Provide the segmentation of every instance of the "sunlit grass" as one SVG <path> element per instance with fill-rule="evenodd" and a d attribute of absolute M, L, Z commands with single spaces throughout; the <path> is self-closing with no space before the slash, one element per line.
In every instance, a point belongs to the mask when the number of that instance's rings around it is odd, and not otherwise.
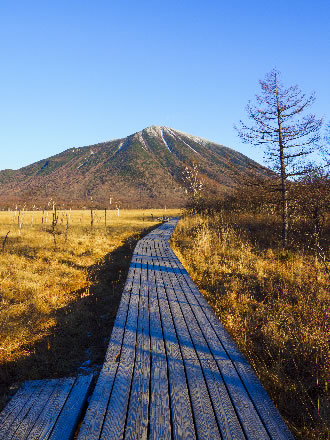
<path fill-rule="evenodd" d="M 65 331 L 69 333 L 81 332 L 81 340 L 74 338 L 76 344 L 85 343 L 86 334 L 102 326 L 97 313 L 113 318 L 120 293 L 115 290 L 123 288 L 115 283 L 127 266 L 129 261 L 118 261 L 111 270 L 115 273 L 107 274 L 107 264 L 111 263 L 111 253 L 115 252 L 132 237 L 136 240 L 143 231 L 157 224 L 157 216 L 174 216 L 180 214 L 179 210 L 115 210 L 107 211 L 107 226 L 105 226 L 105 211 L 93 211 L 93 227 L 91 227 L 91 211 L 57 211 L 58 221 L 54 229 L 56 241 L 56 251 L 52 229 L 52 210 L 45 212 L 36 211 L 24 212 L 0 212 L 0 382 L 9 384 L 13 380 L 17 381 L 28 378 L 38 378 L 40 370 L 44 369 L 42 374 L 51 376 L 62 371 L 67 372 L 63 366 L 67 359 L 54 360 L 54 366 L 45 368 L 38 353 L 41 342 L 49 345 L 45 349 L 53 350 L 50 345 L 55 332 L 62 334 L 60 339 L 57 335 L 57 349 L 69 357 L 75 358 L 74 348 L 70 345 L 73 339 L 66 336 Z M 98 274 L 102 269 L 110 280 L 100 282 Z M 23 358 L 29 358 L 32 371 L 27 371 Z M 102 336 L 110 334 L 111 328 L 102 329 Z M 123 260 L 128 256 L 119 254 L 116 259 Z M 101 301 L 105 301 L 106 310 L 101 309 Z M 117 302 L 111 300 L 111 295 L 115 296 Z M 60 323 L 58 315 L 63 310 Z M 103 354 L 96 354 L 101 360 Z M 58 346 L 67 344 L 67 348 Z"/>
<path fill-rule="evenodd" d="M 327 389 L 329 352 L 328 323 L 329 298 L 328 294 L 329 278 L 321 261 L 317 258 L 300 250 L 285 251 L 275 246 L 271 231 L 276 235 L 276 219 L 258 216 L 249 219 L 239 215 L 226 221 L 219 216 L 211 217 L 193 216 L 180 221 L 172 240 L 175 250 L 227 329 L 256 371 L 264 385 L 297 438 L 304 439 L 327 439 L 329 410 L 327 399 Z M 251 227 L 246 227 L 249 222 Z"/>

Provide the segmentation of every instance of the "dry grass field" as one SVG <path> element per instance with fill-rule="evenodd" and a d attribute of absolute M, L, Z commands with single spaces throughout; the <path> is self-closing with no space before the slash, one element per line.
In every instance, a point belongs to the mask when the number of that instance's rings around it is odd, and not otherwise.
<path fill-rule="evenodd" d="M 105 211 L 93 211 L 93 225 L 91 225 L 91 214 L 90 210 L 74 211 L 56 211 L 57 224 L 53 225 L 53 211 L 14 211 L 0 212 L 0 408 L 4 405 L 10 386 L 23 380 L 70 375 L 81 369 L 94 367 L 102 363 L 116 313 L 132 252 L 138 238 L 156 225 L 158 216 L 177 216 L 180 210 L 156 210 L 120 210 L 108 210 L 105 226 Z"/>
<path fill-rule="evenodd" d="M 217 214 L 212 217 L 195 216 L 182 219 L 173 235 L 172 244 L 176 253 L 222 322 L 253 367 L 297 439 L 328 440 L 329 426 L 329 407 L 327 383 L 329 379 L 329 314 L 329 276 L 321 259 L 298 246 L 296 250 L 284 251 L 275 243 L 274 237 L 280 237 L 281 223 L 272 216 L 242 214 L 226 218 Z"/>

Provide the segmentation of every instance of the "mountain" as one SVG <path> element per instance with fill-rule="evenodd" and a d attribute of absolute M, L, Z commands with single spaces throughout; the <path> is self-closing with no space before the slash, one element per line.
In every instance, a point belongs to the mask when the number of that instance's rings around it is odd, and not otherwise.
<path fill-rule="evenodd" d="M 0 170 L 0 207 L 9 207 L 15 204 L 44 205 L 52 198 L 58 205 L 63 204 L 74 207 L 90 206 L 92 197 L 94 206 L 109 206 L 110 196 L 113 204 L 118 203 L 123 207 L 143 207 L 182 206 L 184 198 L 182 175 L 186 166 L 191 167 L 193 163 L 198 163 L 200 176 L 210 192 L 228 191 L 233 185 L 231 174 L 232 164 L 244 172 L 252 168 L 263 174 L 266 169 L 242 154 L 231 149 L 196 136 L 190 135 L 168 127 L 152 126 L 125 138 L 78 148 L 70 148 L 61 153 L 17 170 Z"/>

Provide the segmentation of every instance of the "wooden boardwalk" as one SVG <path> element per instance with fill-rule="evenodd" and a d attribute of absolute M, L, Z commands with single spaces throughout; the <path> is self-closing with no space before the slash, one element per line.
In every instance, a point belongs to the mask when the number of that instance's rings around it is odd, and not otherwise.
<path fill-rule="evenodd" d="M 55 379 L 25 382 L 0 415 L 0 440 L 30 440 L 34 439 L 55 440 L 68 440 L 72 439 L 82 416 L 83 420 L 77 440 L 118 439 L 247 439 L 251 440 L 276 439 L 294 439 L 249 365 L 237 348 L 169 246 L 169 239 L 178 220 L 173 220 L 164 224 L 139 241 L 135 249 L 104 364 L 84 416 L 81 415 L 92 383 L 92 375 L 75 378 Z"/>
<path fill-rule="evenodd" d="M 294 439 L 249 365 L 237 348 L 169 246 L 169 239 L 178 220 L 172 220 L 150 233 L 136 245 L 104 364 L 92 396 L 78 436 L 78 440 L 117 439 L 245 439 L 253 440 L 274 439 Z"/>

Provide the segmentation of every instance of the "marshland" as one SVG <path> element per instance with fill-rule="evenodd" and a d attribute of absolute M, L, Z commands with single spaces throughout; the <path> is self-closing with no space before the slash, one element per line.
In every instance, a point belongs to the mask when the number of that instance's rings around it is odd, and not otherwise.
<path fill-rule="evenodd" d="M 17 385 L 24 380 L 66 376 L 90 368 L 97 368 L 102 364 L 134 247 L 140 237 L 158 224 L 156 218 L 166 216 L 178 216 L 180 209 L 130 210 L 58 210 L 54 208 L 28 211 L 23 208 L 0 212 L 0 235 L 1 239 L 0 264 L 0 408 L 4 405 L 10 392 L 14 392 Z"/>

